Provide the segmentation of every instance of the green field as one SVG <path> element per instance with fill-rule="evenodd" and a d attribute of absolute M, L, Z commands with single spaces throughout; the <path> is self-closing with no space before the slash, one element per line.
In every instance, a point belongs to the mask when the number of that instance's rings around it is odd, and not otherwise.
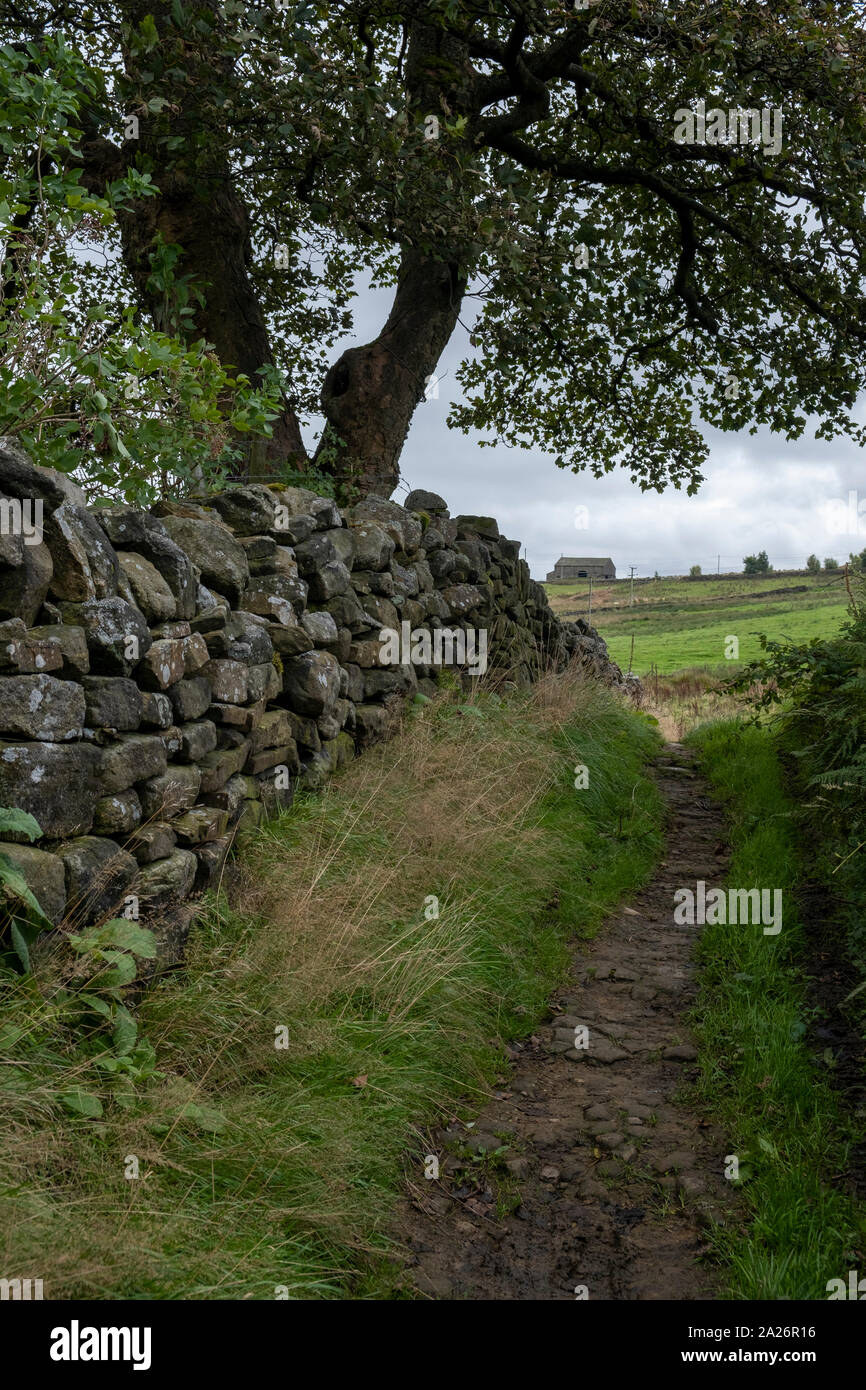
<path fill-rule="evenodd" d="M 633 671 L 645 676 L 653 667 L 665 675 L 686 667 L 701 666 L 722 670 L 760 655 L 760 633 L 777 640 L 788 638 L 800 641 L 837 632 L 849 605 L 842 571 L 837 574 L 721 578 L 695 581 L 675 577 L 634 583 L 634 605 L 629 604 L 630 586 L 628 579 L 593 585 L 591 621 L 607 642 L 611 656 L 627 670 L 634 637 Z M 582 581 L 544 585 L 554 611 L 563 619 L 588 618 L 589 581 Z M 738 656 L 733 659 L 726 656 L 726 644 L 731 636 L 738 639 Z"/>

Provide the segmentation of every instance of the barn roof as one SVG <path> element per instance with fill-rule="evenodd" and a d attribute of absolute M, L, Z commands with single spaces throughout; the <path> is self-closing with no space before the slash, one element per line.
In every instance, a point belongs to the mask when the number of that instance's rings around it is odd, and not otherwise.
<path fill-rule="evenodd" d="M 559 564 L 564 563 L 576 565 L 597 564 L 601 564 L 611 566 L 613 563 L 611 557 L 575 557 L 561 556 L 556 563 Z"/>

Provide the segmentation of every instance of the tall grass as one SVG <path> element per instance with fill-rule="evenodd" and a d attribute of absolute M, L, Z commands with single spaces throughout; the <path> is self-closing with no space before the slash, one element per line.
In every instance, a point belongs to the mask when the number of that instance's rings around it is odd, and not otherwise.
<path fill-rule="evenodd" d="M 643 680 L 643 709 L 657 720 L 662 734 L 672 741 L 682 741 L 689 732 L 704 723 L 738 716 L 741 710 L 741 701 L 724 688 L 724 681 L 732 674 L 723 668 L 689 667 L 672 674 L 663 675 L 654 667 Z"/>
<path fill-rule="evenodd" d="M 694 1021 L 700 1040 L 701 1067 L 700 1098 L 727 1126 L 732 1154 L 737 1155 L 750 1224 L 746 1233 L 718 1230 L 714 1240 L 728 1272 L 730 1295 L 742 1299 L 827 1299 L 827 1280 L 843 1277 L 864 1258 L 866 1212 L 833 1181 L 845 1168 L 850 1135 L 839 1113 L 823 1062 L 812 1057 L 804 1041 L 810 1021 L 803 970 L 803 926 L 796 913 L 796 887 L 803 877 L 801 853 L 794 830 L 794 807 L 785 790 L 775 747 L 766 729 L 730 722 L 705 725 L 691 736 L 729 820 L 733 851 L 727 883 L 736 888 L 780 888 L 783 893 L 783 927 L 778 936 L 765 936 L 759 926 L 706 925 L 700 938 L 701 986 Z"/>
<path fill-rule="evenodd" d="M 410 717 L 399 739 L 366 754 L 328 786 L 245 840 L 240 884 L 232 901 L 213 899 L 193 932 L 187 962 L 143 997 L 137 1016 L 154 1052 L 155 1075 L 134 1081 L 134 1104 L 122 1110 L 105 1090 L 101 1120 L 71 1116 L 57 1098 L 75 1084 L 99 1091 L 105 1045 L 58 1029 L 52 1017 L 52 977 L 8 982 L 0 1009 L 11 1065 L 0 1068 L 4 1118 L 0 1147 L 0 1184 L 7 1197 L 0 1272 L 43 1277 L 48 1298 L 368 1298 L 394 1296 L 400 1285 L 389 1232 L 403 1177 L 422 1177 L 426 1126 L 482 1101 L 502 1064 L 505 1040 L 531 1031 L 566 964 L 568 938 L 593 934 L 609 906 L 642 882 L 660 849 L 657 797 L 641 766 L 657 744 L 651 727 L 599 687 L 570 676 L 547 678 L 530 693 L 460 705 L 454 695 Z M 577 762 L 591 769 L 587 790 L 573 787 Z M 139 1178 L 127 1178 L 131 1156 L 138 1160 Z"/>

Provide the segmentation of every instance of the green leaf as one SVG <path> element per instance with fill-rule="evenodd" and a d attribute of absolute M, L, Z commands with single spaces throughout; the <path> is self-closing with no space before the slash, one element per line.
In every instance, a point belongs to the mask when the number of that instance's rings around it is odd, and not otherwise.
<path fill-rule="evenodd" d="M 142 927 L 136 922 L 125 918 L 114 918 L 96 928 L 90 930 L 75 939 L 77 943 L 76 950 L 80 952 L 96 949 L 115 948 L 121 951 L 129 951 L 145 959 L 155 959 L 157 949 L 155 936 L 152 931 Z"/>
<path fill-rule="evenodd" d="M 135 979 L 137 972 L 136 960 L 133 955 L 117 952 L 105 952 L 105 961 L 110 965 L 110 969 L 100 972 L 97 978 L 102 988 L 115 988 L 129 984 Z"/>
<path fill-rule="evenodd" d="M 98 1096 L 78 1089 L 61 1094 L 60 1099 L 62 1104 L 72 1113 L 88 1118 L 100 1118 L 103 1114 L 103 1108 L 102 1103 Z"/>
<path fill-rule="evenodd" d="M 28 912 L 43 929 L 50 929 L 53 925 L 44 914 L 38 902 L 18 869 L 6 855 L 0 853 L 0 890 L 5 898 L 19 899 L 26 906 Z"/>
<path fill-rule="evenodd" d="M 0 959 L 5 958 L 6 963 L 27 973 L 30 969 L 29 948 L 41 932 L 51 930 L 53 925 L 43 912 L 38 902 L 18 869 L 8 856 L 0 853 L 0 914 L 4 909 L 10 920 L 11 951 L 0 951 Z M 17 958 L 18 967 L 14 962 Z"/>
<path fill-rule="evenodd" d="M 210 1132 L 222 1132 L 228 1123 L 226 1117 L 213 1107 L 189 1102 L 182 1107 L 180 1113 L 181 1117 L 192 1120 L 200 1129 Z"/>
<path fill-rule="evenodd" d="M 18 1041 L 27 1034 L 27 1029 L 11 1023 L 0 1025 L 0 1049 L 5 1053 L 11 1051 Z"/>
<path fill-rule="evenodd" d="M 0 807 L 0 835 L 7 834 L 26 834 L 31 842 L 41 837 L 43 833 L 37 821 L 32 815 L 17 808 Z"/>
<path fill-rule="evenodd" d="M 78 1000 L 86 1005 L 102 1016 L 110 1019 L 112 1016 L 112 1007 L 106 1000 L 98 996 L 88 992 L 82 992 L 77 995 Z"/>
<path fill-rule="evenodd" d="M 138 35 L 143 45 L 145 51 L 149 52 L 159 44 L 159 35 L 154 18 L 151 14 L 146 14 L 138 28 Z"/>
<path fill-rule="evenodd" d="M 32 942 L 33 938 L 17 921 L 13 920 L 10 927 L 10 937 L 13 950 L 25 972 L 30 972 L 29 946 Z"/>
<path fill-rule="evenodd" d="M 113 1040 L 117 1053 L 121 1056 L 128 1054 L 134 1046 L 137 1038 L 138 1026 L 135 1020 L 126 1008 L 120 1006 L 117 1010 L 113 1032 Z"/>

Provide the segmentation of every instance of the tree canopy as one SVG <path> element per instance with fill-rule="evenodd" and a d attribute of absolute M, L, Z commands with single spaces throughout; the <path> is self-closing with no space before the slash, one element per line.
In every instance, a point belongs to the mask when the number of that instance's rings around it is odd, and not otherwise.
<path fill-rule="evenodd" d="M 343 490 L 393 491 L 410 422 L 458 321 L 471 330 L 450 423 L 487 441 L 544 448 L 561 467 L 600 473 L 623 464 L 642 488 L 698 487 L 707 450 L 700 425 L 800 435 L 813 418 L 820 438 L 864 435 L 855 411 L 866 345 L 864 35 L 855 4 L 608 0 L 538 4 L 520 0 L 245 4 L 166 0 L 7 0 L 1 23 L 0 119 L 0 232 L 5 248 L 0 372 L 9 388 L 41 370 L 53 387 L 39 417 L 12 402 L 2 424 L 44 450 L 63 432 L 62 466 L 128 477 L 140 451 L 142 480 L 183 476 L 182 456 L 206 472 L 319 471 Z M 352 326 L 353 297 L 362 278 L 392 294 L 386 321 L 371 342 L 333 354 Z M 320 414 L 327 423 L 314 445 L 308 423 Z M 99 384 L 89 368 L 96 340 Z"/>

